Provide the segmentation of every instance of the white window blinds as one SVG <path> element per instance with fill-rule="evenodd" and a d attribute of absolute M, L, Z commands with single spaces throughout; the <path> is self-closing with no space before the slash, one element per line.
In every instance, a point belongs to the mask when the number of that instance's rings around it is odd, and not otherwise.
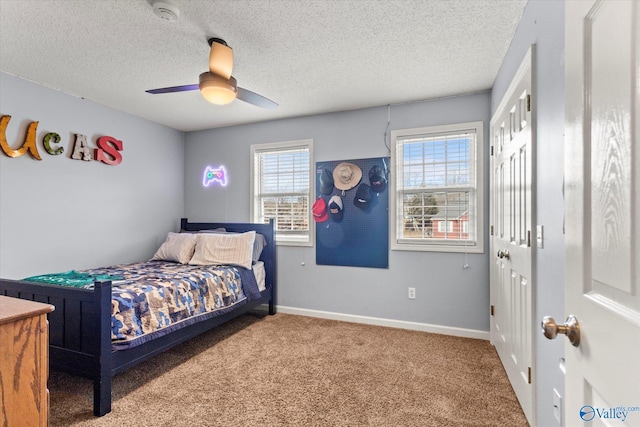
<path fill-rule="evenodd" d="M 408 249 L 417 245 L 437 247 L 474 247 L 478 246 L 479 221 L 478 185 L 481 180 L 478 175 L 478 143 L 482 130 L 481 121 L 468 127 L 459 125 L 399 131 L 393 132 L 395 175 L 395 223 L 396 249 Z"/>
<path fill-rule="evenodd" d="M 277 147 L 269 146 L 253 148 L 254 176 L 254 194 L 253 211 L 254 220 L 258 222 L 267 222 L 273 217 L 276 222 L 276 237 L 279 242 L 296 242 L 301 243 L 310 242 L 310 192 L 311 150 L 308 144 L 288 146 L 284 143 Z"/>

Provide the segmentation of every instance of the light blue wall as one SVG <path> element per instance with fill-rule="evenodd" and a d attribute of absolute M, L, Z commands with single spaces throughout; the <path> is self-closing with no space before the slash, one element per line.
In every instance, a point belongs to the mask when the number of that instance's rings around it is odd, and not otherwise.
<path fill-rule="evenodd" d="M 278 304 L 291 307 L 487 331 L 489 327 L 488 314 L 489 296 L 488 275 L 488 253 L 469 255 L 465 262 L 465 254 L 390 251 L 389 270 L 315 265 L 315 248 L 304 248 L 279 246 L 278 251 Z M 188 133 L 185 146 L 185 214 L 193 220 L 249 221 L 249 188 L 250 144 L 313 138 L 314 142 L 314 161 L 321 161 L 380 157 L 389 155 L 384 143 L 384 133 L 387 126 L 387 107 L 364 109 Z M 487 136 L 490 107 L 490 93 L 484 93 L 431 101 L 392 106 L 390 130 L 473 121 L 484 121 Z M 215 187 L 203 188 L 202 173 L 207 165 L 217 166 L 224 163 L 229 173 L 229 185 L 225 188 Z M 407 287 L 416 287 L 417 299 L 407 299 Z M 488 155 L 485 149 L 484 161 L 488 166 Z M 462 269 L 466 261 L 470 269 Z"/>
<path fill-rule="evenodd" d="M 184 133 L 6 74 L 0 72 L 0 115 L 12 115 L 6 134 L 9 144 L 15 149 L 21 147 L 29 122 L 39 121 L 37 132 L 38 150 L 43 160 L 37 161 L 27 154 L 13 159 L 0 152 L 0 278 L 22 278 L 30 275 L 100 266 L 149 258 L 166 236 L 166 231 L 178 229 L 184 205 Z M 70 160 L 75 133 L 86 134 L 90 146 L 95 149 L 97 137 L 108 135 L 123 141 L 123 162 L 116 166 L 109 166 L 96 161 Z M 49 131 L 58 133 L 65 152 L 58 156 L 49 155 L 44 150 L 42 139 Z"/>
<path fill-rule="evenodd" d="M 498 105 L 529 46 L 535 43 L 537 51 L 536 81 L 537 119 L 537 178 L 537 223 L 544 226 L 544 247 L 537 251 L 535 317 L 537 325 L 546 314 L 558 319 L 564 319 L 563 251 L 563 167 L 564 80 L 564 2 L 559 0 L 529 0 L 516 33 L 494 85 L 492 96 L 492 114 Z M 564 340 L 548 341 L 540 332 L 534 336 L 536 352 L 536 368 L 534 373 L 537 386 L 537 425 L 551 427 L 558 424 L 553 415 L 553 387 L 564 395 L 564 376 L 558 367 L 564 354 L 563 350 Z M 578 408 L 568 408 L 574 412 L 577 418 Z"/>

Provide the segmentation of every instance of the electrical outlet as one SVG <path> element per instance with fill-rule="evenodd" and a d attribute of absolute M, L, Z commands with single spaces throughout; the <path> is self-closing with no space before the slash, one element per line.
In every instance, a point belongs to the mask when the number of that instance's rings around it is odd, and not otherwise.
<path fill-rule="evenodd" d="M 416 297 L 416 292 L 415 288 L 411 287 L 409 287 L 408 290 L 408 298 L 411 299 L 415 299 Z"/>

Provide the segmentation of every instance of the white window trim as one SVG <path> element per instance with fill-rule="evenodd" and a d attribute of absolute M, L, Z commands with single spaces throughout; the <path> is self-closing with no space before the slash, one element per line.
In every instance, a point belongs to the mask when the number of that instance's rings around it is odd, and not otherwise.
<path fill-rule="evenodd" d="M 284 246 L 301 246 L 310 247 L 314 245 L 315 239 L 315 221 L 313 220 L 311 203 L 314 199 L 315 183 L 313 149 L 313 139 L 304 139 L 291 141 L 256 144 L 250 146 L 250 217 L 253 222 L 259 221 L 255 207 L 256 203 L 255 186 L 255 166 L 254 162 L 256 152 L 302 148 L 308 148 L 309 152 L 309 199 L 310 203 L 308 216 L 309 232 L 306 236 L 297 237 L 287 236 L 286 239 L 278 238 L 278 234 L 276 231 L 276 244 Z"/>
<path fill-rule="evenodd" d="M 398 238 L 397 191 L 396 181 L 398 177 L 393 175 L 389 183 L 390 193 L 389 204 L 391 232 L 389 233 L 391 250 L 446 252 L 471 253 L 484 253 L 484 171 L 484 126 L 482 121 L 407 129 L 393 130 L 390 135 L 391 139 L 391 166 L 397 171 L 396 151 L 398 138 L 404 138 L 429 134 L 453 132 L 468 129 L 475 129 L 476 135 L 475 153 L 476 165 L 476 203 L 477 215 L 476 219 L 477 233 L 475 244 L 462 244 L 452 245 L 442 241 L 428 242 L 420 240 L 413 242 Z"/>

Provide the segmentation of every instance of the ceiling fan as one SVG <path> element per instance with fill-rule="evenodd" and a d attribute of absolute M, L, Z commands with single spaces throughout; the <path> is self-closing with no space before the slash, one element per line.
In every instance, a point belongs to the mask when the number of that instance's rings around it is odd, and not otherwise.
<path fill-rule="evenodd" d="M 211 38 L 207 41 L 211 47 L 209 58 L 209 71 L 200 74 L 199 79 L 199 84 L 176 86 L 147 90 L 146 92 L 152 94 L 160 94 L 176 92 L 189 91 L 199 89 L 204 98 L 210 102 L 219 105 L 223 105 L 231 103 L 236 98 L 245 102 L 264 108 L 271 109 L 277 107 L 278 104 L 256 93 L 237 86 L 237 80 L 232 76 L 233 60 L 233 51 L 224 40 L 217 38 Z"/>

